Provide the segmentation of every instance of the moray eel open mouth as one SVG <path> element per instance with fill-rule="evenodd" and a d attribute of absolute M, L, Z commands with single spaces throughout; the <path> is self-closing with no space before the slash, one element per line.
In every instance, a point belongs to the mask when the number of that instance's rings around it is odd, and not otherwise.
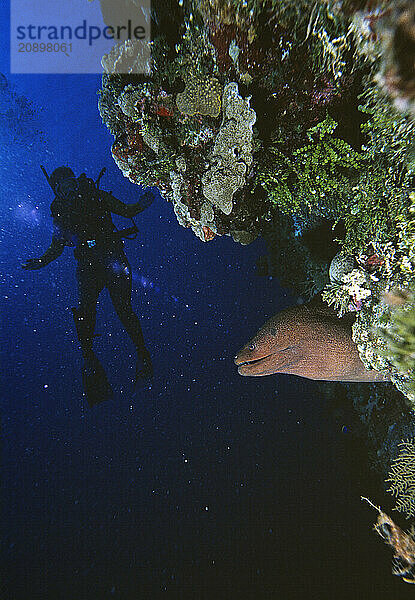
<path fill-rule="evenodd" d="M 289 367 L 292 362 L 293 362 L 291 353 L 285 354 L 285 352 L 292 349 L 292 345 L 281 350 L 262 356 L 258 358 L 248 359 L 244 356 L 245 352 L 241 351 L 242 359 L 239 354 L 235 357 L 234 361 L 238 369 L 238 373 L 243 376 L 262 376 L 274 374 L 285 368 Z"/>
<path fill-rule="evenodd" d="M 235 358 L 235 364 L 239 367 L 245 366 L 248 365 L 252 366 L 256 364 L 260 363 L 271 356 L 273 355 L 271 354 L 270 354 L 263 357 L 256 359 L 248 360 L 241 362 L 240 362 L 238 358 Z"/>
<path fill-rule="evenodd" d="M 235 363 L 238 367 L 238 373 L 243 376 L 260 376 L 275 373 L 275 363 L 278 362 L 278 358 L 275 354 L 271 354 L 260 358 L 259 359 L 247 360 L 241 362 L 237 359 L 235 359 Z"/>

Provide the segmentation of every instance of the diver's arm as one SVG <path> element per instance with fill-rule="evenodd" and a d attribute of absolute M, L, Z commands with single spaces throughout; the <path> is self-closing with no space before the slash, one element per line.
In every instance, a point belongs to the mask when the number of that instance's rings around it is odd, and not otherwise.
<path fill-rule="evenodd" d="M 66 244 L 63 240 L 56 237 L 52 237 L 52 241 L 49 247 L 42 256 L 36 259 L 29 259 L 21 265 L 23 269 L 30 270 L 35 270 L 44 267 L 57 258 L 62 254 Z"/>
<path fill-rule="evenodd" d="M 150 206 L 154 200 L 155 196 L 153 192 L 149 190 L 143 193 L 139 201 L 136 203 L 128 205 L 115 198 L 112 194 L 101 190 L 100 193 L 100 198 L 105 204 L 109 211 L 113 213 L 130 219 Z"/>

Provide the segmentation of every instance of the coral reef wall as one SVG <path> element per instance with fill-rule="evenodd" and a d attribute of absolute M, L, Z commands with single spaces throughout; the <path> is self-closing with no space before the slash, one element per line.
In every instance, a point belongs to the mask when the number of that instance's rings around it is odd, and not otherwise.
<path fill-rule="evenodd" d="M 102 59 L 105 72 L 98 106 L 103 120 L 115 137 L 111 154 L 125 176 L 138 185 L 157 186 L 173 207 L 178 222 L 206 242 L 224 234 L 245 245 L 262 234 L 270 254 L 258 264 L 260 273 L 277 276 L 284 285 L 306 298 L 318 292 L 341 313 L 356 313 L 353 336 L 365 365 L 383 372 L 406 396 L 415 408 L 414 367 L 410 319 L 400 319 L 395 307 L 386 300 L 388 294 L 407 294 L 407 315 L 413 311 L 415 282 L 415 110 L 415 11 L 412 0 L 342 0 L 245 0 L 154 0 L 152 10 L 152 64 L 150 76 L 114 74 L 111 67 L 117 59 L 137 59 L 127 42 Z"/>
<path fill-rule="evenodd" d="M 324 3 L 311 6 L 309 2 L 276 2 L 188 1 L 173 3 L 153 2 L 153 21 L 160 25 L 170 10 L 171 18 L 168 29 L 154 28 L 152 46 L 152 73 L 150 77 L 119 76 L 110 74 L 114 57 L 104 57 L 103 63 L 109 72 L 104 76 L 99 105 L 101 116 L 115 137 L 112 153 L 122 172 L 136 184 L 158 186 L 168 201 L 172 201 L 179 224 L 191 228 L 200 239 L 207 242 L 217 235 L 232 235 L 237 242 L 250 243 L 274 217 L 279 203 L 276 193 L 270 194 L 271 171 L 276 175 L 274 160 L 276 148 L 288 156 L 299 150 L 298 159 L 307 170 L 308 153 L 300 149 L 311 141 L 309 129 L 324 121 L 329 109 L 340 122 L 339 133 L 346 131 L 350 142 L 358 144 L 360 134 L 349 114 L 355 111 L 362 61 L 355 55 L 348 42 L 347 21 L 334 15 Z M 340 140 L 322 140 L 322 147 L 314 151 L 314 162 L 326 143 L 340 154 L 345 149 L 354 155 L 350 145 L 340 147 Z M 303 195 L 306 204 L 311 198 L 305 181 Z M 285 185 L 290 174 L 288 170 L 281 176 Z M 295 182 L 291 183 L 292 196 L 296 198 Z M 351 159 L 345 167 L 355 168 Z M 310 172 L 308 185 L 315 174 Z M 331 194 L 328 202 L 335 204 Z"/>

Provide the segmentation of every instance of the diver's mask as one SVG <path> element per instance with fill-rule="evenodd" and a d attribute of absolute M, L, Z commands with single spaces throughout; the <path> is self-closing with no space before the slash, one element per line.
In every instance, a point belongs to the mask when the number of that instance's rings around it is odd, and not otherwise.
<path fill-rule="evenodd" d="M 78 191 L 79 185 L 78 187 L 78 182 L 76 177 L 67 177 L 57 182 L 55 189 L 58 196 L 67 200 L 74 198 Z"/>

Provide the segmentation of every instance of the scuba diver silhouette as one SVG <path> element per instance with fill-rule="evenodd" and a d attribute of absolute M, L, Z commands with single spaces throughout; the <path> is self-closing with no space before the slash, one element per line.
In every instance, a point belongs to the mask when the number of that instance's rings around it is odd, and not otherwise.
<path fill-rule="evenodd" d="M 152 204 L 155 195 L 150 191 L 145 192 L 138 202 L 130 205 L 124 204 L 110 193 L 99 189 L 100 180 L 106 169 L 101 171 L 97 180 L 93 181 L 84 174 L 77 178 L 70 167 L 57 167 L 49 177 L 43 166 L 42 170 L 56 196 L 50 207 L 54 225 L 51 244 L 40 258 L 26 260 L 21 267 L 26 270 L 41 269 L 60 256 L 66 246 L 74 247 L 74 255 L 77 261 L 78 307 L 72 309 L 78 339 L 80 343 L 84 363 L 82 376 L 86 397 L 91 406 L 112 397 L 112 390 L 104 370 L 93 350 L 93 343 L 98 297 L 103 289 L 107 287 L 115 311 L 136 349 L 137 354 L 136 373 L 136 383 L 153 375 L 151 358 L 145 344 L 140 322 L 131 305 L 132 281 L 130 264 L 124 252 L 122 238 L 136 235 L 138 231 L 135 222 L 132 227 L 118 231 L 113 224 L 111 213 L 131 219 Z"/>

